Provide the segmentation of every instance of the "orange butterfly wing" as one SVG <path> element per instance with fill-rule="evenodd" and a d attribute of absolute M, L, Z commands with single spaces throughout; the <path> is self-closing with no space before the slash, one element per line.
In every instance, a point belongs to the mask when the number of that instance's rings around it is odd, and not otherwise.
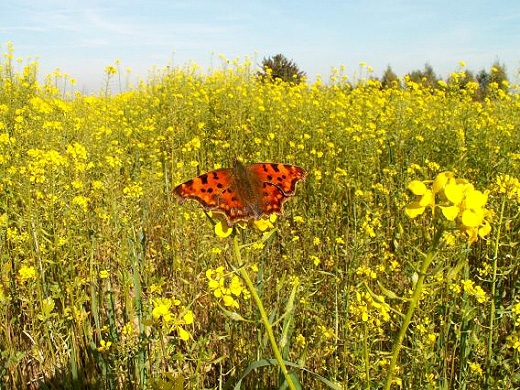
<path fill-rule="evenodd" d="M 300 180 L 305 180 L 306 173 L 302 168 L 285 164 L 263 163 L 257 163 L 246 166 L 237 161 L 235 167 L 219 169 L 206 173 L 177 186 L 173 191 L 181 204 L 187 199 L 193 199 L 199 202 L 205 209 L 224 214 L 230 226 L 241 220 L 257 219 L 272 213 L 281 213 L 283 203 L 291 196 L 295 194 L 296 183 Z"/>
<path fill-rule="evenodd" d="M 300 167 L 286 164 L 266 163 L 256 163 L 248 166 L 246 169 L 255 175 L 261 183 L 262 192 L 261 195 L 261 209 L 262 215 L 268 215 L 272 213 L 282 214 L 282 207 L 285 201 L 295 194 L 297 181 L 304 181 L 306 177 L 306 171 Z"/>

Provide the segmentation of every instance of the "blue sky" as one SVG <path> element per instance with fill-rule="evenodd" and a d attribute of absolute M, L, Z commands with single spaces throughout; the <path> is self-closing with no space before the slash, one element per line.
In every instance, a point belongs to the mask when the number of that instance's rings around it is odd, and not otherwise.
<path fill-rule="evenodd" d="M 5 52 L 7 41 L 13 42 L 16 57 L 38 59 L 42 75 L 58 68 L 76 78 L 80 89 L 95 90 L 103 86 L 103 69 L 119 58 L 122 69 L 131 68 L 133 78 L 146 77 L 152 66 L 163 67 L 172 63 L 181 66 L 192 61 L 204 68 L 220 65 L 220 53 L 231 59 L 248 57 L 260 64 L 264 57 L 280 53 L 293 60 L 313 79 L 316 73 L 328 77 L 332 67 L 346 66 L 346 74 L 354 78 L 359 70 L 359 63 L 363 61 L 374 68 L 374 75 L 379 77 L 389 64 L 399 76 L 430 63 L 438 75 L 444 77 L 458 68 L 459 61 L 465 61 L 468 69 L 476 71 L 489 68 L 496 59 L 506 65 L 511 81 L 517 82 L 520 65 L 520 1 L 438 0 L 274 1 L 196 1 L 158 0 L 138 1 L 0 0 L 0 51 Z"/>

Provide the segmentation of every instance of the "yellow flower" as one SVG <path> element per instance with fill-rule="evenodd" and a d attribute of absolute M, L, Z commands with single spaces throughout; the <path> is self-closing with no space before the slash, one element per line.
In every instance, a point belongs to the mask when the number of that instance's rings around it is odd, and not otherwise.
<path fill-rule="evenodd" d="M 128 322 L 128 323 L 124 325 L 122 329 L 122 332 L 124 335 L 128 335 L 132 333 L 133 327 L 131 323 L 132 322 Z"/>
<path fill-rule="evenodd" d="M 188 325 L 192 324 L 194 320 L 193 313 L 191 310 L 186 310 L 181 316 L 181 318 L 176 321 L 173 327 L 174 328 L 176 329 L 178 335 L 181 340 L 185 341 L 189 340 L 190 336 L 191 336 L 189 332 L 185 330 L 184 325 Z"/>
<path fill-rule="evenodd" d="M 405 207 L 405 212 L 411 219 L 421 215 L 425 210 L 427 206 L 432 208 L 439 207 L 444 217 L 449 221 L 454 221 L 461 232 L 467 233 L 469 243 L 473 243 L 480 237 L 484 237 L 490 233 L 491 227 L 486 218 L 490 212 L 484 207 L 487 202 L 489 191 L 482 192 L 475 189 L 473 185 L 466 180 L 462 179 L 456 179 L 452 172 L 447 171 L 438 174 L 432 184 L 431 190 L 427 188 L 426 183 L 415 180 L 409 184 L 408 189 L 416 196 L 415 200 Z"/>
<path fill-rule="evenodd" d="M 243 284 L 241 279 L 235 275 L 230 278 L 229 276 L 224 273 L 224 267 L 221 266 L 214 270 L 206 270 L 206 276 L 208 280 L 208 288 L 213 291 L 213 295 L 220 300 L 221 299 L 226 307 L 238 308 L 239 305 L 235 298 L 236 297 L 242 296 L 247 299 L 249 295 Z"/>
<path fill-rule="evenodd" d="M 464 196 L 464 187 L 460 185 L 454 180 L 449 180 L 446 184 L 443 189 L 444 190 L 444 194 L 449 201 L 455 205 L 459 205 L 462 201 Z"/>
<path fill-rule="evenodd" d="M 226 238 L 230 236 L 231 235 L 233 231 L 233 227 L 228 226 L 228 225 L 224 219 L 221 219 L 215 224 L 214 229 L 216 235 L 221 238 Z"/>
<path fill-rule="evenodd" d="M 123 194 L 129 198 L 131 198 L 138 199 L 142 197 L 144 193 L 142 186 L 142 182 L 135 182 L 137 183 L 132 183 L 124 188 L 123 189 Z"/>
<path fill-rule="evenodd" d="M 425 211 L 426 207 L 434 207 L 434 197 L 432 191 L 428 189 L 424 183 L 418 180 L 414 180 L 408 185 L 408 189 L 417 197 L 413 202 L 406 206 L 405 212 L 410 218 L 414 218 L 420 215 Z"/>
<path fill-rule="evenodd" d="M 515 201 L 520 202 L 520 183 L 518 179 L 514 177 L 507 175 L 502 175 L 497 177 L 495 185 L 495 190 L 497 193 L 504 194 L 510 199 Z"/>
<path fill-rule="evenodd" d="M 86 212 L 88 208 L 89 199 L 87 197 L 83 196 L 79 195 L 81 196 L 75 196 L 72 200 L 72 204 L 79 206 L 83 211 L 84 212 Z"/>
<path fill-rule="evenodd" d="M 306 345 L 306 340 L 304 336 L 300 333 L 296 336 L 295 342 L 296 340 L 296 345 L 300 348 L 304 348 Z"/>
<path fill-rule="evenodd" d="M 184 341 L 186 341 L 189 339 L 190 335 L 185 329 L 181 327 L 177 327 L 176 329 L 180 339 Z"/>
<path fill-rule="evenodd" d="M 238 296 L 240 295 L 243 290 L 243 286 L 241 280 L 238 276 L 235 275 L 231 280 L 231 282 L 229 285 L 229 290 L 233 295 Z"/>
<path fill-rule="evenodd" d="M 117 74 L 117 68 L 111 65 L 105 67 L 105 73 L 109 76 Z"/>
<path fill-rule="evenodd" d="M 447 184 L 449 179 L 453 178 L 454 176 L 453 172 L 447 171 L 441 173 L 437 175 L 433 183 L 432 188 L 432 189 L 434 193 L 435 194 L 439 193 L 446 185 Z"/>
<path fill-rule="evenodd" d="M 460 294 L 462 290 L 459 284 L 454 283 L 450 285 L 449 288 L 454 294 Z"/>
<path fill-rule="evenodd" d="M 154 320 L 158 320 L 162 319 L 163 323 L 168 323 L 173 320 L 173 316 L 170 310 L 172 303 L 171 299 L 165 298 L 158 298 L 153 301 L 154 307 L 152 311 L 152 316 Z"/>
<path fill-rule="evenodd" d="M 268 219 L 263 218 L 258 220 L 253 221 L 253 226 L 257 229 L 262 232 L 267 230 L 268 229 L 273 229 L 274 227 L 273 223 L 277 220 L 278 216 L 275 214 L 271 214 Z"/>
<path fill-rule="evenodd" d="M 481 367 L 478 363 L 474 362 L 469 362 L 469 367 L 471 372 L 475 373 L 480 376 L 484 375 L 483 374 L 483 371 Z"/>
<path fill-rule="evenodd" d="M 520 316 L 520 303 L 517 303 L 513 306 L 512 311 L 516 316 Z"/>
<path fill-rule="evenodd" d="M 329 339 L 331 339 L 335 337 L 334 329 L 332 328 L 326 328 L 325 326 L 319 325 L 318 328 L 321 332 L 324 338 Z"/>
<path fill-rule="evenodd" d="M 194 318 L 193 313 L 191 310 L 187 310 L 184 314 L 183 317 L 184 323 L 187 324 L 191 324 L 194 322 Z"/>
<path fill-rule="evenodd" d="M 223 298 L 224 305 L 227 307 L 238 309 L 239 308 L 239 304 L 238 303 L 233 297 L 229 295 L 224 295 Z"/>
<path fill-rule="evenodd" d="M 150 285 L 149 289 L 149 293 L 152 294 L 161 294 L 163 291 L 163 287 L 161 283 L 155 284 L 157 283 L 154 283 Z"/>
<path fill-rule="evenodd" d="M 36 270 L 33 266 L 29 266 L 29 267 L 24 265 L 19 269 L 18 274 L 19 277 L 21 281 L 26 281 L 32 279 L 36 279 Z"/>
<path fill-rule="evenodd" d="M 479 303 L 484 303 L 486 300 L 487 299 L 485 291 L 479 286 L 475 286 L 474 290 L 473 291 L 473 295 Z"/>
<path fill-rule="evenodd" d="M 99 272 L 99 277 L 102 279 L 107 279 L 109 276 L 110 275 L 108 270 L 103 270 Z"/>
<path fill-rule="evenodd" d="M 112 342 L 110 341 L 101 340 L 100 342 L 100 346 L 96 349 L 100 352 L 105 352 L 109 350 L 112 344 Z"/>

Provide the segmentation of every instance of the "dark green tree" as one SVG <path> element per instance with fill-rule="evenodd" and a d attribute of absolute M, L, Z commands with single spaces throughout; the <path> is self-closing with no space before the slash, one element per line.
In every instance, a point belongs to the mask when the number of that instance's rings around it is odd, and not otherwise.
<path fill-rule="evenodd" d="M 389 88 L 396 87 L 400 86 L 400 81 L 398 76 L 393 72 L 392 68 L 388 65 L 381 79 L 381 84 L 383 88 Z"/>
<path fill-rule="evenodd" d="M 492 66 L 489 72 L 483 69 L 477 74 L 476 79 L 479 84 L 478 97 L 481 100 L 490 95 L 491 89 L 490 87 L 492 83 L 496 83 L 496 88 L 504 91 L 508 91 L 508 82 L 509 82 L 505 66 L 501 64 L 497 61 L 495 61 Z"/>
<path fill-rule="evenodd" d="M 507 91 L 509 82 L 505 66 L 501 64 L 496 60 L 491 67 L 490 78 L 490 83 L 497 83 L 498 88 Z"/>
<path fill-rule="evenodd" d="M 280 80 L 297 84 L 301 82 L 305 77 L 306 73 L 300 70 L 298 66 L 293 61 L 288 59 L 283 54 L 277 54 L 277 55 L 262 59 L 262 70 L 257 73 L 263 80 L 272 81 L 279 79 Z"/>
<path fill-rule="evenodd" d="M 415 70 L 408 74 L 410 80 L 416 83 L 432 88 L 436 88 L 438 79 L 431 65 L 426 63 L 423 70 Z"/>
<path fill-rule="evenodd" d="M 487 96 L 489 84 L 490 82 L 490 74 L 484 69 L 483 69 L 477 74 L 476 79 L 479 84 L 479 88 L 477 92 L 478 94 L 478 99 L 481 100 L 486 96 Z"/>
<path fill-rule="evenodd" d="M 451 88 L 466 89 L 469 82 L 476 82 L 477 80 L 475 76 L 472 71 L 468 70 L 464 70 L 464 71 L 453 74 L 449 76 L 447 80 L 447 83 Z"/>

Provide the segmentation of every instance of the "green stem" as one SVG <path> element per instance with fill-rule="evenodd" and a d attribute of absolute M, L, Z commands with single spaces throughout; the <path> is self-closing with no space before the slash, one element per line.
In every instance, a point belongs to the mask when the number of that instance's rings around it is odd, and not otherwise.
<path fill-rule="evenodd" d="M 234 234 L 233 240 L 233 244 L 235 259 L 241 276 L 245 282 L 252 296 L 259 311 L 270 342 L 276 359 L 282 371 L 288 386 L 292 390 L 297 390 L 290 376 L 275 339 L 272 327 L 262 302 L 254 286 L 242 261 L 240 251 L 237 234 Z"/>
<path fill-rule="evenodd" d="M 137 362 L 136 373 L 138 376 L 138 384 L 142 387 L 146 387 L 147 382 L 146 359 L 147 346 L 145 328 L 143 316 L 142 289 L 140 278 L 140 264 L 143 264 L 144 260 L 144 236 L 142 232 L 138 232 L 138 237 L 128 237 L 128 244 L 131 249 L 131 253 L 133 276 L 133 285 L 135 293 L 134 301 L 138 320 L 139 334 L 139 347 L 137 351 Z M 140 245 L 136 245 L 137 238 L 139 238 Z"/>
<path fill-rule="evenodd" d="M 459 363 L 458 367 L 459 371 L 458 377 L 460 378 L 461 383 L 466 383 L 467 370 L 468 364 L 468 341 L 469 325 L 468 323 L 469 301 L 468 293 L 465 291 L 463 291 L 462 298 L 461 319 L 461 323 L 460 327 L 458 331 L 458 335 L 460 348 L 459 355 Z M 464 267 L 464 280 L 469 280 L 469 267 L 466 259 Z M 464 390 L 465 385 L 461 386 Z"/>
<path fill-rule="evenodd" d="M 391 361 L 388 370 L 387 378 L 384 389 L 389 390 L 391 386 L 394 375 L 394 372 L 402 345 L 405 336 L 415 310 L 419 303 L 423 291 L 424 281 L 428 269 L 436 254 L 437 245 L 444 229 L 441 226 L 434 237 L 430 251 L 425 255 L 419 271 L 419 275 L 413 291 L 407 311 L 397 337 L 393 344 Z"/>
<path fill-rule="evenodd" d="M 489 380 L 491 376 L 491 365 L 492 357 L 495 319 L 496 301 L 495 303 L 496 293 L 497 269 L 497 263 L 499 246 L 499 242 L 501 234 L 501 229 L 503 221 L 506 200 L 504 196 L 502 200 L 499 222 L 497 225 L 498 229 L 496 235 L 496 239 L 493 257 L 493 269 L 491 291 L 490 320 L 489 318 L 489 333 L 487 350 L 486 369 L 486 376 L 485 380 L 486 384 L 486 388 L 489 388 Z"/>
<path fill-rule="evenodd" d="M 363 339 L 364 347 L 363 345 L 364 353 L 365 375 L 366 376 L 365 381 L 365 388 L 368 390 L 370 389 L 370 355 L 368 343 L 368 327 L 366 322 L 364 322 L 364 330 L 363 328 L 364 334 Z"/>

